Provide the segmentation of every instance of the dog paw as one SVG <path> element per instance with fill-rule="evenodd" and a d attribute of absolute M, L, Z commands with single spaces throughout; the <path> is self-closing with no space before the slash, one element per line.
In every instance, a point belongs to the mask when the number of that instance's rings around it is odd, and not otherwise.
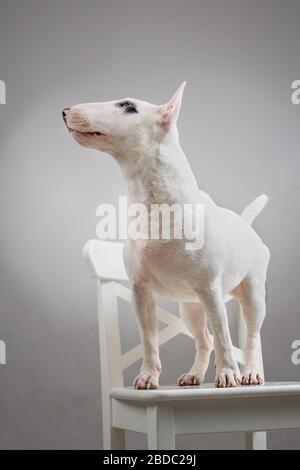
<path fill-rule="evenodd" d="M 180 386 L 191 386 L 200 385 L 201 381 L 202 383 L 202 378 L 198 375 L 190 372 L 188 373 L 182 374 L 177 380 L 177 385 Z"/>
<path fill-rule="evenodd" d="M 242 379 L 239 371 L 234 369 L 228 368 L 223 368 L 221 369 L 216 371 L 215 382 L 216 387 L 220 388 L 224 388 L 235 387 L 240 385 Z"/>
<path fill-rule="evenodd" d="M 258 367 L 245 367 L 242 378 L 242 385 L 260 385 L 264 383 L 263 373 L 261 372 L 260 371 Z"/>
<path fill-rule="evenodd" d="M 159 378 L 157 374 L 151 372 L 145 371 L 141 371 L 141 372 L 135 379 L 133 383 L 133 388 L 136 390 L 144 389 L 148 390 L 152 389 L 156 389 L 159 387 L 158 378 Z"/>

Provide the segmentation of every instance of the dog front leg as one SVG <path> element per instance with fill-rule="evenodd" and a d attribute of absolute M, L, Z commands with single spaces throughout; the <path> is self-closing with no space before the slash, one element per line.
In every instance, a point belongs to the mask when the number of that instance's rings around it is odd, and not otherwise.
<path fill-rule="evenodd" d="M 219 281 L 216 281 L 204 291 L 200 292 L 199 296 L 203 304 L 211 325 L 214 338 L 214 342 L 216 369 L 215 383 L 217 387 L 233 387 L 239 385 L 241 382 L 241 374 L 236 360 L 234 356 L 233 349 L 228 324 L 227 314 L 223 298 L 223 294 L 221 285 Z"/>
<path fill-rule="evenodd" d="M 181 375 L 177 380 L 177 384 L 181 386 L 190 385 L 200 385 L 204 380 L 205 374 L 207 370 L 212 349 L 212 342 L 210 338 L 207 323 L 207 319 L 205 311 L 200 303 L 180 303 L 180 314 L 183 321 L 195 340 L 196 352 L 194 363 L 190 371 Z"/>
<path fill-rule="evenodd" d="M 136 389 L 154 389 L 158 388 L 158 381 L 161 369 L 161 365 L 159 357 L 157 322 L 155 303 L 153 295 L 148 285 L 144 282 L 133 283 L 132 290 L 133 304 L 135 313 L 138 321 L 142 344 L 143 350 L 143 361 L 140 373 L 135 379 L 132 386 Z"/>

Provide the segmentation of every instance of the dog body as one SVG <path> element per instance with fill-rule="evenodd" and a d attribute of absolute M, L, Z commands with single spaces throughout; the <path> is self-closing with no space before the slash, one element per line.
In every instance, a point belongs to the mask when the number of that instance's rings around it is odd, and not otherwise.
<path fill-rule="evenodd" d="M 124 249 L 124 262 L 131 282 L 134 308 L 138 319 L 144 352 L 144 360 L 140 373 L 134 382 L 135 388 L 157 388 L 161 368 L 158 346 L 154 293 L 180 302 L 180 314 L 195 339 L 196 355 L 192 369 L 178 378 L 178 385 L 196 385 L 203 381 L 212 348 L 207 326 L 207 319 L 209 319 L 214 339 L 216 370 L 216 386 L 228 387 L 240 384 L 258 384 L 263 382 L 260 339 L 260 330 L 265 314 L 265 284 L 269 255 L 268 250 L 251 226 L 251 222 L 264 206 L 267 200 L 264 195 L 259 198 L 240 216 L 229 210 L 218 206 L 207 194 L 199 190 L 193 174 L 179 143 L 176 123 L 181 105 L 184 82 L 167 104 L 160 106 L 152 105 L 143 101 L 132 99 L 102 103 L 88 103 L 64 110 L 64 118 L 72 135 L 81 145 L 110 153 L 118 162 L 127 183 L 129 204 L 142 204 L 150 210 L 153 205 L 190 205 L 184 217 L 191 225 L 194 221 L 193 207 L 200 204 L 203 209 L 203 222 L 199 230 L 204 230 L 204 242 L 201 249 L 187 249 L 187 238 L 153 239 L 141 239 L 127 238 Z M 234 357 L 224 300 L 226 294 L 234 297 L 241 303 L 247 327 L 247 339 L 245 347 L 245 366 L 242 377 Z M 144 230 L 148 229 L 148 220 L 144 220 Z"/>

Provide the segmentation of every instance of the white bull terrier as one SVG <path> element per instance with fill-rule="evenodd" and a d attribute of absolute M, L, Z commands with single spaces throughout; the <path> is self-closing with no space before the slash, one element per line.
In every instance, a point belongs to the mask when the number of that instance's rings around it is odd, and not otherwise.
<path fill-rule="evenodd" d="M 185 81 L 168 103 L 160 106 L 129 98 L 115 101 L 81 104 L 63 110 L 63 117 L 69 130 L 76 141 L 83 146 L 111 154 L 119 164 L 126 180 L 130 203 L 143 203 L 148 209 L 153 204 L 204 204 L 204 244 L 200 250 L 187 250 L 185 239 L 155 240 L 135 240 L 128 238 L 124 248 L 124 261 L 132 287 L 133 305 L 139 324 L 143 348 L 143 362 L 140 372 L 132 385 L 137 389 L 148 389 L 157 388 L 161 367 L 159 356 L 156 313 L 153 293 L 179 301 L 181 316 L 194 338 L 196 347 L 196 356 L 190 371 L 180 376 L 177 385 L 199 385 L 203 380 L 207 369 L 212 348 L 207 323 L 208 318 L 213 333 L 215 356 L 215 383 L 217 387 L 232 387 L 242 384 L 262 384 L 264 380 L 261 357 L 260 331 L 265 315 L 265 284 L 270 252 L 250 225 L 266 204 L 267 196 L 260 196 L 240 215 L 216 205 L 210 197 L 199 189 L 178 139 L 177 120 L 181 105 Z M 234 356 L 224 299 L 227 294 L 237 299 L 241 305 L 247 328 L 247 337 L 245 347 L 245 364 L 242 376 Z"/>

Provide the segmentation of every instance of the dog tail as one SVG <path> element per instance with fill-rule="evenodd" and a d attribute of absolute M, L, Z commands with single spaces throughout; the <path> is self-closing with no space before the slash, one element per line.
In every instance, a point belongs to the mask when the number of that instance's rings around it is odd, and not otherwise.
<path fill-rule="evenodd" d="M 252 224 L 254 220 L 262 211 L 266 205 L 268 201 L 268 197 L 265 195 L 260 195 L 251 203 L 245 208 L 241 215 L 242 219 L 250 225 L 252 225 Z"/>

